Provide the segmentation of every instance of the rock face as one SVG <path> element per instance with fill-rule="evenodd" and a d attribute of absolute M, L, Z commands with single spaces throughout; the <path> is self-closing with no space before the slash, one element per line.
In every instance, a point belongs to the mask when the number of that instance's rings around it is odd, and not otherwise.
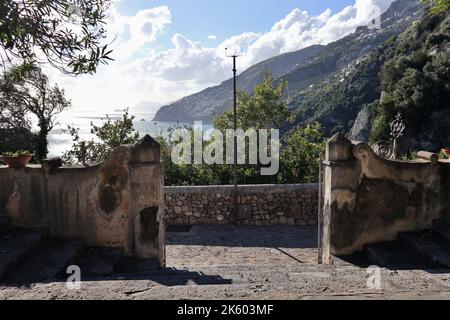
<path fill-rule="evenodd" d="M 349 135 L 349 139 L 353 141 L 368 142 L 370 133 L 371 126 L 372 114 L 370 107 L 370 105 L 365 105 L 358 114 L 358 115 L 352 128 Z"/>

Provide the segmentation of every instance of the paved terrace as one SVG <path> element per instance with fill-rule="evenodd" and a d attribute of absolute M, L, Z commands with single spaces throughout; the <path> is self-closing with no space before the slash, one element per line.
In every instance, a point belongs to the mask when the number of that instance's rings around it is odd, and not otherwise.
<path fill-rule="evenodd" d="M 334 299 L 384 299 L 425 298 L 450 299 L 450 270 L 409 270 L 401 271 L 382 269 L 382 290 L 372 290 L 367 288 L 367 270 L 342 262 L 337 266 L 317 266 L 317 239 L 315 226 L 305 227 L 293 226 L 249 227 L 219 226 L 195 226 L 188 232 L 169 232 L 167 236 L 167 270 L 145 272 L 137 267 L 136 272 L 122 277 L 100 279 L 83 282 L 81 290 L 68 290 L 64 281 L 60 281 L 22 286 L 0 286 L 0 299 L 317 299 L 321 298 Z"/>

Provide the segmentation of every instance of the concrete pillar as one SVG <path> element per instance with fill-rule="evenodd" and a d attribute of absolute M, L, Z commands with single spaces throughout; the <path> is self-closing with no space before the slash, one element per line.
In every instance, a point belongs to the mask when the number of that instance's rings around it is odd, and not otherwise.
<path fill-rule="evenodd" d="M 322 260 L 324 264 L 332 264 L 332 255 L 339 253 L 339 249 L 340 243 L 346 240 L 341 238 L 343 234 L 347 234 L 345 223 L 340 223 L 347 220 L 345 216 L 348 216 L 354 205 L 355 190 L 358 179 L 355 159 L 353 155 L 353 145 L 343 134 L 339 133 L 326 142 L 326 154 L 324 163 L 323 202 L 323 226 L 322 233 L 323 237 L 322 244 Z"/>
<path fill-rule="evenodd" d="M 147 134 L 132 150 L 132 157 L 130 162 L 131 190 L 131 202 L 130 207 L 133 213 L 131 216 L 135 221 L 130 221 L 130 226 L 134 235 L 134 245 L 135 255 L 140 258 L 157 258 L 161 266 L 165 266 L 165 252 L 164 193 L 164 177 L 160 153 L 160 145 L 151 137 Z"/>
<path fill-rule="evenodd" d="M 336 133 L 331 139 L 327 141 L 326 146 L 326 158 L 325 156 L 326 161 L 334 162 L 339 161 L 348 161 L 353 159 L 353 147 L 351 142 L 346 138 L 344 134 L 340 133 Z"/>

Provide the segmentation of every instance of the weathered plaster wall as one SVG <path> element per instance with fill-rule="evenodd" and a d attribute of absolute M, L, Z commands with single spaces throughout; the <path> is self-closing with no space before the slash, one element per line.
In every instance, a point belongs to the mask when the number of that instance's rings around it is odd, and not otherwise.
<path fill-rule="evenodd" d="M 341 135 L 336 135 L 327 143 L 327 158 L 325 162 L 324 199 L 323 256 L 325 263 L 330 262 L 330 254 L 341 255 L 348 255 L 361 250 L 367 244 L 393 240 L 397 238 L 398 233 L 430 229 L 435 219 L 450 217 L 449 210 L 449 195 L 450 163 L 446 161 L 435 162 L 427 161 L 391 161 L 378 157 L 367 144 L 353 144 Z"/>
<path fill-rule="evenodd" d="M 124 248 L 126 254 L 149 258 L 158 257 L 163 263 L 164 253 L 164 226 L 163 222 L 164 204 L 163 178 L 159 146 L 151 137 L 147 136 L 138 145 L 118 147 L 113 153 L 110 158 L 100 165 L 92 167 L 45 169 L 40 166 L 30 166 L 17 170 L 0 165 L 0 209 L 7 214 L 13 226 L 27 228 L 45 227 L 52 236 L 83 239 L 91 246 Z"/>
<path fill-rule="evenodd" d="M 298 185 L 248 185 L 239 187 L 239 223 L 250 225 L 307 225 L 317 223 L 318 201 L 318 184 L 300 184 Z M 233 186 L 214 186 L 210 187 L 165 187 L 166 207 L 166 224 L 226 224 L 233 223 Z"/>

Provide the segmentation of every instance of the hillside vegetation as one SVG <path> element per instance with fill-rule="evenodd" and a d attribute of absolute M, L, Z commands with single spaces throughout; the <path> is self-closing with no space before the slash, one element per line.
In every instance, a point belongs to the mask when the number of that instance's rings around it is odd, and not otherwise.
<path fill-rule="evenodd" d="M 388 136 L 388 123 L 400 112 L 405 119 L 406 129 L 406 134 L 402 142 L 403 150 L 418 149 L 428 149 L 436 152 L 441 148 L 449 145 L 450 135 L 450 15 L 448 11 L 441 14 L 428 13 L 425 17 L 397 39 L 394 56 L 383 65 L 380 75 L 381 86 L 383 91 L 381 101 L 374 107 L 374 118 L 371 136 L 372 140 L 377 140 Z"/>

